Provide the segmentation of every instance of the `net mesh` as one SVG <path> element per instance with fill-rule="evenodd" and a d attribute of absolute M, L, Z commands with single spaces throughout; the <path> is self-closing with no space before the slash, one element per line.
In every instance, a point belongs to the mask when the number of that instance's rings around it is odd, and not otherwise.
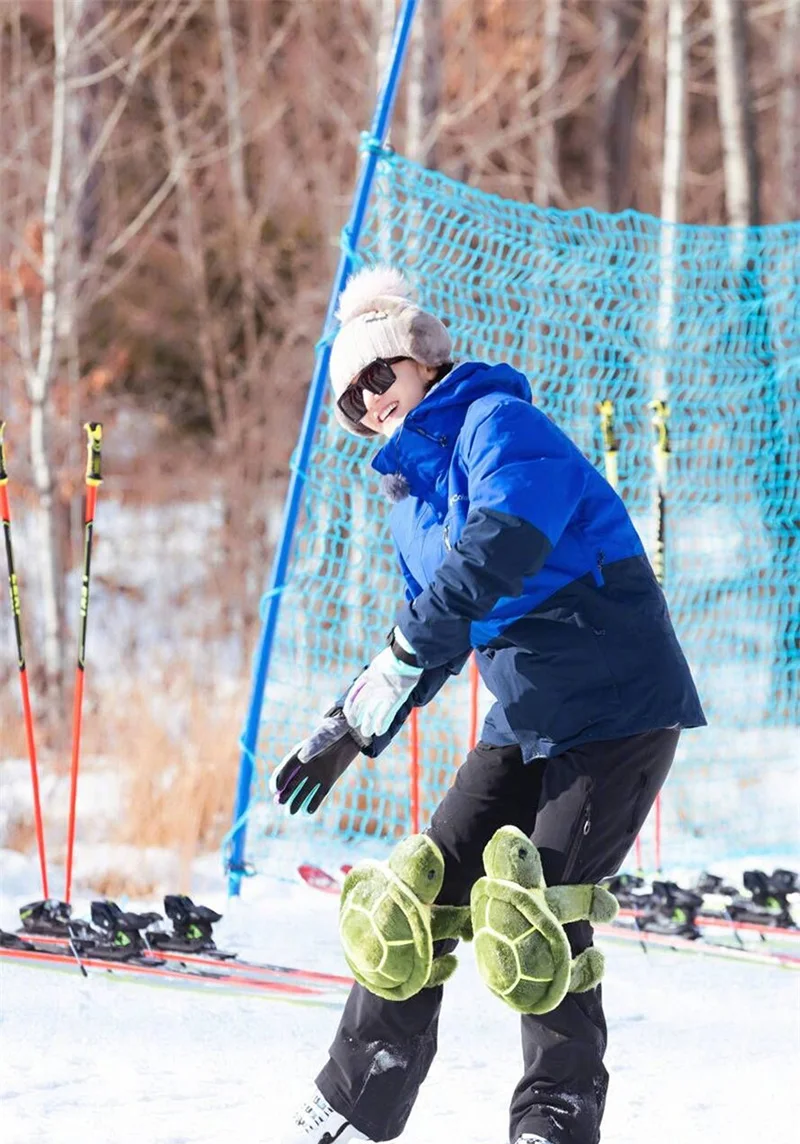
<path fill-rule="evenodd" d="M 656 531 L 653 398 L 668 400 L 671 451 L 668 475 L 665 583 L 672 614 L 711 726 L 683 735 L 675 767 L 662 796 L 663 856 L 668 863 L 707 863 L 723 856 L 795 850 L 798 807 L 798 665 L 800 641 L 797 600 L 798 408 L 800 361 L 800 223 L 745 230 L 669 225 L 631 211 L 611 216 L 587 210 L 564 212 L 501 200 L 388 154 L 380 162 L 356 264 L 393 263 L 409 277 L 422 304 L 446 319 L 457 359 L 505 360 L 531 378 L 534 402 L 562 426 L 594 464 L 604 465 L 598 402 L 612 401 L 619 444 L 619 490 L 651 555 Z M 270 665 L 257 748 L 247 852 L 256 859 L 265 839 L 302 829 L 345 838 L 397 838 L 411 828 L 411 733 L 406 727 L 383 756 L 352 766 L 318 816 L 287 819 L 272 808 L 266 782 L 273 767 L 382 646 L 404 593 L 385 523 L 386 505 L 368 462 L 376 446 L 342 433 L 333 418 L 329 396 L 316 429 Z M 470 696 L 467 670 L 419 714 L 420 825 L 424 827 L 468 749 Z M 492 701 L 480 692 L 481 710 Z"/>

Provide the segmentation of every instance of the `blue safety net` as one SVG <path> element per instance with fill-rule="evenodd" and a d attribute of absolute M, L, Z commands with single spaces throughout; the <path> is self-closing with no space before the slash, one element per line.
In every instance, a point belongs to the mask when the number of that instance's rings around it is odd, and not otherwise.
<path fill-rule="evenodd" d="M 598 403 L 610 401 L 618 443 L 619 490 L 650 553 L 655 554 L 657 465 L 651 401 L 667 402 L 670 451 L 667 473 L 664 581 L 673 619 L 697 682 L 710 727 L 684 734 L 672 775 L 661 797 L 664 862 L 697 865 L 728 856 L 787 852 L 798 848 L 798 519 L 800 348 L 800 223 L 741 230 L 666 224 L 632 211 L 616 215 L 539 208 L 490 196 L 388 153 L 380 162 L 356 265 L 392 262 L 410 279 L 422 304 L 444 318 L 455 342 L 455 359 L 505 360 L 529 376 L 534 399 L 601 469 L 604 458 Z M 264 697 L 248 830 L 248 857 L 256 859 L 270 837 L 302 831 L 339 838 L 396 838 L 410 831 L 413 767 L 408 728 L 378 760 L 359 759 L 316 818 L 286 818 L 274 808 L 266 785 L 271 770 L 383 645 L 403 592 L 386 526 L 387 507 L 369 460 L 377 446 L 345 434 L 333 418 L 328 395 L 315 432 Z M 470 697 L 467 670 L 419 715 L 420 825 L 424 827 L 468 749 Z M 480 691 L 480 709 L 487 710 L 492 699 Z"/>

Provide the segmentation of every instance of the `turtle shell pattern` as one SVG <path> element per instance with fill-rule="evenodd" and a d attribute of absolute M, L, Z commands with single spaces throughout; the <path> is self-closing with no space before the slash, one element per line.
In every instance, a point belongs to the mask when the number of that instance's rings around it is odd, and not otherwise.
<path fill-rule="evenodd" d="M 472 913 L 474 928 L 474 946 L 481 976 L 489 989 L 513 1008 L 524 1013 L 545 1013 L 560 1003 L 569 988 L 571 951 L 563 929 L 546 903 L 543 889 L 524 889 L 515 883 L 485 876 L 477 881 L 472 891 Z"/>
<path fill-rule="evenodd" d="M 404 1000 L 420 991 L 429 979 L 433 957 L 433 948 L 429 930 L 421 917 L 419 903 L 404 884 L 384 863 L 366 861 L 348 873 L 343 886 L 339 924 L 341 940 L 347 962 L 357 981 L 371 992 L 388 999 Z"/>

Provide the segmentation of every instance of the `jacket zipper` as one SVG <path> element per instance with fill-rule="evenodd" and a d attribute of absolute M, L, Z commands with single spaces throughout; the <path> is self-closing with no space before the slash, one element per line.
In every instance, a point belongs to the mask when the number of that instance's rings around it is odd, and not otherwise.
<path fill-rule="evenodd" d="M 442 447 L 446 446 L 448 442 L 448 438 L 443 435 L 434 435 L 429 433 L 420 427 L 413 425 L 407 426 L 412 432 L 416 433 L 424 438 L 433 442 Z"/>

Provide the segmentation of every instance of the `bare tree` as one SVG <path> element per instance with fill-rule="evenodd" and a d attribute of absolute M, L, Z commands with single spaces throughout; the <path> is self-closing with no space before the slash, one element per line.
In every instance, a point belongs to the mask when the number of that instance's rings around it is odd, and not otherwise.
<path fill-rule="evenodd" d="M 246 360 L 251 367 L 255 362 L 257 337 L 256 324 L 256 283 L 253 234 L 251 225 L 252 213 L 247 191 L 244 160 L 244 136 L 238 68 L 232 30 L 229 0 L 214 0 L 219 33 L 221 59 L 225 84 L 226 114 L 229 145 L 228 152 L 228 166 L 235 210 L 237 247 L 242 285 L 242 323 L 244 331 Z"/>
<path fill-rule="evenodd" d="M 69 445 L 79 435 L 80 409 L 85 400 L 79 342 L 81 325 L 96 298 L 107 286 L 105 266 L 116 255 L 115 276 L 123 271 L 125 248 L 159 204 L 153 203 L 122 225 L 116 235 L 98 230 L 103 213 L 99 199 L 99 162 L 126 109 L 140 69 L 180 26 L 169 27 L 180 0 L 154 13 L 145 2 L 122 13 L 104 13 L 94 0 L 56 0 L 51 7 L 27 3 L 16 8 L 11 82 L 2 94 L 5 125 L 6 162 L 13 190 L 0 204 L 0 249 L 11 248 L 10 306 L 4 350 L 13 357 L 27 400 L 31 471 L 39 545 L 42 676 L 49 700 L 45 709 L 52 726 L 64 709 L 64 578 L 70 559 L 67 518 L 82 487 L 79 476 L 65 477 L 67 463 L 80 464 L 80 448 Z M 31 68 L 30 27 L 52 34 L 52 54 L 46 67 Z M 122 91 L 100 118 L 94 105 L 98 89 L 108 77 L 122 78 Z M 116 58 L 109 37 L 122 26 L 135 30 L 130 54 Z M 111 210 L 108 225 L 112 228 L 119 220 Z M 159 46 L 153 43 L 166 30 Z"/>
<path fill-rule="evenodd" d="M 782 218 L 796 218 L 798 211 L 798 188 L 800 184 L 800 66 L 798 62 L 798 43 L 800 39 L 800 0 L 785 0 L 782 34 L 778 51 L 780 84 L 779 117 L 778 131 L 779 141 L 779 172 L 782 203 Z"/>
<path fill-rule="evenodd" d="M 30 402 L 30 447 L 34 484 L 38 495 L 37 516 L 42 571 L 43 657 L 46 683 L 54 701 L 58 702 L 61 693 L 63 666 L 59 601 L 61 584 L 54 512 L 54 480 L 50 449 L 50 413 L 48 397 L 57 363 L 58 325 L 63 298 L 58 277 L 58 267 L 63 239 L 63 222 L 60 212 L 65 151 L 69 41 L 65 0 L 54 0 L 53 12 L 54 56 L 50 152 L 43 209 L 41 270 L 42 290 L 38 334 L 38 353 L 34 348 L 33 316 L 26 295 L 18 288 L 15 301 L 25 385 Z M 20 282 L 18 273 L 13 280 Z"/>
<path fill-rule="evenodd" d="M 640 5 L 625 4 L 622 8 L 614 2 L 596 5 L 595 16 L 598 27 L 598 46 L 595 54 L 599 72 L 595 100 L 598 138 L 594 153 L 595 171 L 595 206 L 601 210 L 618 211 L 632 205 L 633 176 L 631 168 L 636 101 L 639 81 L 642 10 Z"/>
<path fill-rule="evenodd" d="M 397 12 L 396 0 L 373 0 L 374 8 L 374 18 L 377 40 L 375 57 L 376 79 L 376 87 L 379 91 L 385 79 L 390 53 Z"/>
<path fill-rule="evenodd" d="M 745 42 L 745 7 L 734 0 L 711 0 L 716 46 L 716 63 L 719 111 L 724 160 L 725 192 L 728 220 L 735 228 L 756 225 L 760 215 L 758 196 L 759 191 L 757 163 L 751 107 L 748 88 Z"/>
<path fill-rule="evenodd" d="M 667 56 L 664 137 L 664 155 L 662 171 L 661 217 L 664 222 L 673 223 L 680 221 L 682 180 L 685 150 L 686 60 L 684 19 L 684 0 L 667 0 Z M 669 227 L 664 227 L 662 243 L 672 250 L 672 233 Z M 672 308 L 672 286 L 670 281 L 668 295 L 668 310 Z"/>
<path fill-rule="evenodd" d="M 561 70 L 562 39 L 561 34 L 562 12 L 562 0 L 544 0 L 542 16 L 541 78 L 542 92 L 540 103 L 540 118 L 536 128 L 534 202 L 544 208 L 551 204 L 555 189 L 559 185 L 557 151 L 556 120 L 558 101 L 557 86 Z"/>
<path fill-rule="evenodd" d="M 436 169 L 436 141 L 442 92 L 442 63 L 444 55 L 442 0 L 427 0 L 418 12 L 413 26 L 408 65 L 408 100 L 406 150 L 408 156 L 427 168 Z"/>

